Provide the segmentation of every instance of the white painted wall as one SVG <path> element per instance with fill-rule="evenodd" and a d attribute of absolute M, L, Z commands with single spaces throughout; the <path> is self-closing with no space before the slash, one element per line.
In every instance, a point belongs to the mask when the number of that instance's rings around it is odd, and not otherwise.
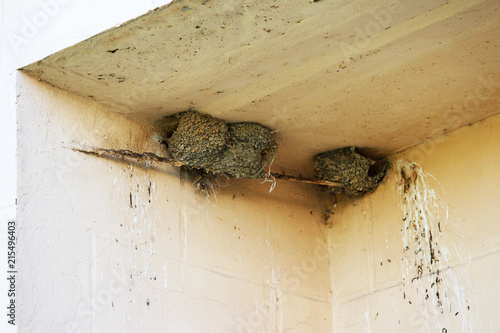
<path fill-rule="evenodd" d="M 16 69 L 22 66 L 42 58 L 56 51 L 74 44 L 103 30 L 115 26 L 144 13 L 151 9 L 169 2 L 168 0 L 134 1 L 93 1 L 71 0 L 1 0 L 0 5 L 0 107 L 0 171 L 1 175 L 0 186 L 0 250 L 1 255 L 0 266 L 1 278 L 0 287 L 2 291 L 0 301 L 4 304 L 5 291 L 7 287 L 6 282 L 3 277 L 6 270 L 6 222 L 16 218 L 16 120 L 17 111 L 16 98 Z M 0 332 L 13 332 L 3 319 L 0 323 Z"/>
<path fill-rule="evenodd" d="M 320 224 L 322 209 L 312 188 L 282 184 L 269 196 L 262 184 L 244 183 L 220 190 L 216 208 L 192 190 L 191 184 L 181 181 L 178 171 L 170 167 L 149 170 L 69 152 L 64 146 L 76 142 L 118 148 L 158 151 L 148 129 L 87 101 L 18 74 L 15 69 L 141 14 L 162 2 L 84 1 L 47 2 L 6 0 L 1 2 L 0 104 L 4 107 L 0 117 L 2 187 L 0 191 L 1 245 L 5 252 L 5 222 L 17 217 L 19 224 L 19 332 L 137 332 L 246 332 L 257 331 L 334 332 L 425 330 L 433 325 L 445 324 L 452 328 L 495 332 L 498 328 L 498 234 L 495 209 L 498 184 L 498 117 L 455 133 L 446 141 L 410 150 L 396 157 L 417 161 L 440 182 L 431 187 L 440 190 L 450 216 L 440 244 L 452 253 L 451 268 L 442 276 L 459 311 L 442 316 L 431 307 L 417 307 L 407 302 L 401 282 L 405 271 L 399 210 L 395 209 L 399 202 L 396 174 L 392 170 L 386 183 L 373 194 L 354 201 L 345 201 L 336 207 L 331 229 L 326 229 Z M 19 128 L 18 177 L 16 181 L 16 132 Z M 2 321 L 0 332 L 14 331 Z M 0 291 L 4 296 L 5 280 L 1 277 Z M 460 300 L 468 301 L 472 310 L 459 304 Z M 5 271 L 5 259 L 1 255 L 0 266 Z M 16 217 L 15 207 L 16 196 L 20 200 Z M 39 27 L 28 30 L 37 19 Z"/>
<path fill-rule="evenodd" d="M 97 106 L 92 101 L 79 98 L 17 73 L 15 69 L 151 9 L 157 2 L 134 2 L 60 1 L 58 7 L 47 7 L 45 2 L 28 1 L 20 3 L 13 0 L 1 2 L 7 30 L 2 30 L 2 55 L 6 60 L 1 73 L 10 94 L 1 101 L 9 106 L 10 128 L 6 153 L 15 177 L 16 127 L 18 132 L 17 153 L 17 181 L 12 181 L 7 203 L 18 222 L 18 331 L 23 332 L 270 332 L 278 331 L 325 332 L 332 326 L 327 244 L 322 224 L 322 206 L 318 203 L 316 188 L 299 185 L 279 184 L 272 194 L 267 194 L 268 186 L 255 182 L 241 182 L 222 189 L 217 193 L 216 207 L 194 191 L 190 183 L 181 181 L 178 169 L 168 167 L 146 169 L 74 153 L 63 147 L 77 143 L 161 153 L 150 129 Z M 12 206 L 16 186 L 18 202 L 16 217 Z M 39 19 L 39 26 L 30 31 L 31 23 Z M 2 332 L 14 331 L 2 323 Z M 43 22 L 44 13 L 51 18 Z"/>
<path fill-rule="evenodd" d="M 182 181 L 177 168 L 168 166 L 145 170 L 135 166 L 68 151 L 64 146 L 82 143 L 89 145 L 162 153 L 151 130 L 100 107 L 92 101 L 74 96 L 28 77 L 19 76 L 19 171 L 18 188 L 19 256 L 23 259 L 19 266 L 20 332 L 225 332 L 325 332 L 331 328 L 331 298 L 327 246 L 323 226 L 323 215 L 316 188 L 297 184 L 279 183 L 272 193 L 268 193 L 269 185 L 259 181 L 235 182 L 217 191 L 217 198 L 210 201 L 194 190 L 190 181 Z"/>
<path fill-rule="evenodd" d="M 332 287 L 334 294 L 334 332 L 484 332 L 495 333 L 500 331 L 500 248 L 498 211 L 500 180 L 500 116 L 495 116 L 391 157 L 393 166 L 383 184 L 372 194 L 356 200 L 346 200 L 337 204 L 330 232 Z M 407 184 L 407 191 L 401 176 L 401 168 L 409 175 L 413 172 L 406 166 L 415 161 L 416 180 Z M 419 279 L 418 266 L 422 266 L 422 275 Z M 431 247 L 436 259 L 431 261 Z"/>

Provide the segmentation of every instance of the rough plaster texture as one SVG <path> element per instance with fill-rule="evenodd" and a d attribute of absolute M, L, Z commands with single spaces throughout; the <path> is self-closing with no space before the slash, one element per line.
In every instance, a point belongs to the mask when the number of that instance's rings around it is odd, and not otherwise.
<path fill-rule="evenodd" d="M 15 94 L 15 81 L 13 78 L 13 69 L 8 67 L 12 60 L 7 43 L 5 43 L 5 36 L 2 32 L 7 31 L 7 22 L 3 19 L 2 14 L 5 8 L 4 2 L 0 2 L 0 105 L 1 109 L 0 116 L 0 222 L 0 256 L 6 259 L 7 249 L 7 225 L 8 221 L 14 220 L 16 216 L 15 206 L 16 194 L 16 117 Z M 7 270 L 7 260 L 3 258 L 0 262 L 0 290 L 2 290 L 0 300 L 2 304 L 6 304 L 8 285 L 4 275 Z M 0 331 L 8 333 L 14 332 L 16 328 L 9 328 L 5 320 L 0 321 Z"/>
<path fill-rule="evenodd" d="M 278 131 L 282 141 L 274 164 L 288 171 L 311 175 L 310 160 L 319 153 L 347 146 L 368 147 L 370 155 L 387 156 L 499 112 L 500 64 L 498 60 L 500 37 L 499 2 L 494 0 L 424 0 L 358 1 L 332 0 L 245 1 L 241 0 L 181 0 L 105 32 L 26 67 L 27 73 L 137 119 L 152 121 L 190 108 L 219 117 L 229 122 L 252 121 Z"/>
<path fill-rule="evenodd" d="M 329 233 L 331 257 L 332 287 L 334 298 L 333 332 L 498 332 L 500 328 L 498 313 L 500 309 L 500 253 L 498 210 L 500 175 L 498 166 L 500 162 L 500 117 L 496 116 L 391 157 L 392 162 L 399 160 L 417 162 L 419 179 L 408 185 L 410 189 L 416 185 L 420 188 L 407 198 L 410 205 L 402 202 L 404 195 L 397 166 L 393 167 L 377 191 L 358 200 L 347 200 L 337 204 Z M 408 220 L 402 220 L 412 214 L 418 217 L 419 231 L 432 230 L 433 238 L 417 235 L 406 229 Z M 419 279 L 417 266 L 424 260 L 423 275 Z M 430 243 L 437 259 L 430 263 Z M 422 252 L 416 253 L 419 247 L 413 239 L 416 235 L 419 239 Z"/>
<path fill-rule="evenodd" d="M 438 243 L 441 249 L 448 248 L 450 269 L 441 275 L 450 300 L 469 302 L 471 310 L 456 302 L 459 313 L 438 314 L 431 303 L 410 305 L 404 295 L 427 283 L 425 279 L 402 286 L 410 268 L 403 249 L 402 214 L 395 170 L 373 195 L 338 204 L 329 231 L 318 225 L 322 212 L 312 188 L 281 184 L 269 196 L 264 184 L 248 183 L 224 188 L 218 195 L 217 208 L 193 193 L 174 168 L 147 169 L 74 154 L 61 147 L 73 140 L 84 143 L 141 150 L 158 149 L 143 126 L 120 117 L 99 106 L 21 76 L 16 92 L 16 69 L 137 16 L 161 2 L 113 1 L 99 2 L 65 1 L 29 36 L 22 35 L 26 25 L 41 12 L 47 12 L 37 0 L 2 1 L 1 83 L 0 99 L 8 111 L 2 113 L 2 184 L 2 222 L 15 215 L 15 111 L 19 116 L 18 186 L 20 235 L 19 332 L 115 331 L 218 332 L 286 331 L 293 332 L 424 331 L 461 330 L 494 332 L 498 330 L 498 226 L 495 216 L 498 182 L 498 118 L 493 118 L 397 156 L 421 163 L 423 171 L 433 175 L 441 185 L 427 177 L 429 187 L 438 191 L 450 214 Z M 337 22 L 341 39 L 353 42 L 358 60 L 342 64 L 343 55 L 335 48 L 317 49 L 332 31 L 328 12 L 296 12 L 295 26 L 287 32 L 293 45 L 312 52 L 308 57 L 296 51 L 283 67 L 275 66 L 286 50 L 265 48 L 269 58 L 258 65 L 244 44 L 238 54 L 252 83 L 243 89 L 225 78 L 193 96 L 192 91 L 205 86 L 194 79 L 171 111 L 183 109 L 191 100 L 201 109 L 236 110 L 225 117 L 231 121 L 259 121 L 247 111 L 270 110 L 268 125 L 280 129 L 287 147 L 298 147 L 299 153 L 282 158 L 281 163 L 289 168 L 294 157 L 301 157 L 295 165 L 299 171 L 307 166 L 304 149 L 312 146 L 311 154 L 349 144 L 364 145 L 378 140 L 390 146 L 416 137 L 421 141 L 498 111 L 497 56 L 494 11 L 489 9 L 492 1 L 427 2 L 401 7 L 402 11 L 379 31 L 363 40 L 363 30 L 372 20 L 365 1 L 338 7 L 343 19 Z M 260 39 L 252 43 L 253 50 L 261 49 L 270 34 L 258 25 Z M 346 82 L 344 99 L 333 98 L 331 87 Z M 382 123 L 385 118 L 406 129 L 402 133 Z M 303 23 L 309 23 L 310 40 L 301 40 Z M 332 102 L 307 113 L 319 98 Z M 323 71 L 339 75 L 325 80 L 315 80 Z M 375 113 L 378 117 L 364 117 L 376 103 L 382 103 Z M 314 141 L 297 137 L 308 129 L 313 133 Z M 302 73 L 320 73 L 300 83 Z M 13 33 L 25 38 L 20 44 L 12 40 Z M 192 72 L 168 73 L 174 79 Z M 423 126 L 406 126 L 424 118 Z M 266 97 L 254 102 L 254 91 Z M 285 105 L 293 95 L 294 108 Z M 272 101 L 264 95 L 276 91 Z M 228 46 L 239 45 L 236 36 Z M 316 135 L 321 128 L 328 129 L 326 134 Z M 397 30 L 409 33 L 400 39 Z M 222 61 L 237 60 L 229 54 Z M 388 117 L 376 112 L 388 109 Z M 331 248 L 326 252 L 326 235 Z M 190 8 L 180 13 L 193 14 Z M 281 86 L 292 81 L 292 87 Z"/>
<path fill-rule="evenodd" d="M 161 153 L 160 147 L 153 139 L 153 130 L 111 113 L 93 103 L 21 75 L 19 90 L 19 196 L 18 217 L 20 228 L 19 256 L 25 259 L 20 264 L 19 286 L 21 310 L 19 316 L 21 332 L 117 332 L 255 332 L 324 332 L 330 330 L 332 312 L 330 299 L 328 254 L 322 219 L 322 206 L 318 204 L 316 188 L 281 183 L 268 195 L 269 186 L 258 181 L 233 183 L 217 192 L 217 199 L 208 200 L 194 191 L 189 181 L 181 181 L 179 170 L 169 166 L 144 170 L 135 166 L 78 154 L 63 148 L 73 142 L 93 145 Z"/>
<path fill-rule="evenodd" d="M 0 4 L 0 170 L 1 177 L 0 182 L 0 252 L 5 259 L 6 247 L 6 222 L 16 218 L 16 144 L 16 117 L 18 109 L 16 102 L 16 83 L 17 69 L 34 61 L 41 59 L 50 54 L 81 41 L 105 29 L 109 29 L 152 9 L 170 2 L 163 0 L 139 1 L 118 1 L 92 2 L 80 0 L 2 0 Z M 0 281 L 1 296 L 0 301 L 5 305 L 7 285 L 3 277 Z M 8 326 L 3 319 L 0 323 L 0 331 L 7 333 L 16 332 L 16 327 Z M 0 272 L 6 272 L 6 260 L 1 259 L 0 264 Z"/>
<path fill-rule="evenodd" d="M 21 295 L 20 331 L 35 332 L 141 331 L 184 332 L 332 332 L 387 331 L 391 332 L 442 331 L 496 332 L 500 325 L 496 315 L 500 306 L 498 287 L 498 225 L 495 212 L 500 178 L 498 170 L 500 116 L 491 118 L 392 157 L 391 161 L 414 161 L 420 164 L 426 190 L 436 193 L 420 203 L 433 206 L 443 219 L 430 219 L 434 230 L 442 229 L 434 238 L 443 256 L 431 273 L 412 281 L 412 267 L 404 248 L 405 241 L 400 180 L 395 166 L 377 191 L 362 198 L 343 201 L 335 206 L 330 228 L 319 223 L 323 213 L 314 188 L 280 183 L 270 196 L 266 186 L 255 182 L 233 183 L 219 191 L 215 208 L 203 197 L 196 194 L 176 168 L 155 166 L 146 171 L 139 167 L 72 153 L 62 147 L 72 142 L 161 153 L 151 129 L 130 121 L 90 102 L 21 75 L 18 92 L 19 116 L 19 206 L 21 273 L 19 283 Z M 436 275 L 441 270 L 439 291 L 444 305 L 438 306 L 435 296 L 423 301 L 419 297 L 422 287 L 431 289 L 429 277 Z"/>

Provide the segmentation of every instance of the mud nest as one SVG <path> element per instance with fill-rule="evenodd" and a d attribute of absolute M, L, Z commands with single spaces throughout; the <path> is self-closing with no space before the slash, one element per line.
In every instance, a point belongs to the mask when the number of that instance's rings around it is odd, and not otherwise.
<path fill-rule="evenodd" d="M 215 174 L 223 174 L 231 178 L 259 178 L 264 175 L 263 168 L 265 157 L 275 149 L 275 144 L 269 129 L 257 123 L 246 122 L 229 124 L 220 119 L 193 111 L 188 111 L 162 119 L 155 124 L 158 132 L 172 157 L 184 163 L 189 167 Z"/>
<path fill-rule="evenodd" d="M 346 147 L 317 155 L 314 160 L 315 172 L 320 179 L 341 183 L 344 192 L 350 196 L 359 196 L 367 192 L 373 192 L 385 175 L 389 165 L 388 160 L 383 160 L 379 163 L 378 168 L 372 168 L 377 166 L 376 161 L 369 158 L 364 157 L 357 153 L 355 147 Z"/>

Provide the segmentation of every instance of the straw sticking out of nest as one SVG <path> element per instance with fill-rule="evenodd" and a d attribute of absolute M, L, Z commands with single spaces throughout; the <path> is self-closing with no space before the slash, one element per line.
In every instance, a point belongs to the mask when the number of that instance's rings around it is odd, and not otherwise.
<path fill-rule="evenodd" d="M 117 150 L 92 147 L 71 148 L 75 151 L 110 158 L 126 159 L 144 162 L 168 163 L 177 166 L 183 166 L 199 172 L 201 181 L 196 187 L 206 188 L 205 184 L 215 184 L 217 175 L 223 175 L 229 178 L 239 179 L 243 178 L 264 179 L 263 183 L 273 181 L 271 191 L 274 187 L 276 179 L 327 186 L 334 192 L 343 192 L 350 196 L 359 196 L 365 193 L 374 191 L 385 175 L 389 165 L 385 159 L 378 168 L 374 168 L 376 162 L 357 153 L 355 147 L 348 147 L 326 152 L 316 156 L 314 160 L 316 179 L 311 179 L 271 172 L 269 167 L 265 171 L 265 166 L 272 164 L 277 148 L 276 139 L 270 129 L 256 123 L 248 122 L 228 124 L 220 119 L 194 111 L 187 111 L 163 118 L 155 122 L 156 136 L 165 146 L 170 158 L 162 157 L 152 153 L 139 153 L 128 150 Z"/>
<path fill-rule="evenodd" d="M 142 153 L 138 153 L 127 150 L 120 150 L 91 147 L 80 147 L 82 148 L 73 147 L 69 148 L 74 151 L 86 154 L 91 155 L 113 159 L 126 159 L 133 160 L 137 162 L 149 162 L 164 163 L 179 166 L 186 166 L 186 164 L 175 159 L 162 157 L 150 152 Z M 326 186 L 335 187 L 341 187 L 340 183 L 326 180 L 314 179 L 276 173 L 269 173 L 276 179 L 285 180 L 289 181 Z"/>
<path fill-rule="evenodd" d="M 157 133 L 167 145 L 167 149 L 172 157 L 182 162 L 187 166 L 214 174 L 221 174 L 231 178 L 264 178 L 263 164 L 273 150 L 275 143 L 270 130 L 260 124 L 248 122 L 242 123 L 227 124 L 220 119 L 193 111 L 187 111 L 160 120 L 155 123 Z"/>
<path fill-rule="evenodd" d="M 350 196 L 359 196 L 367 192 L 372 192 L 376 189 L 386 173 L 389 166 L 388 160 L 384 159 L 379 167 L 371 172 L 371 167 L 375 166 L 376 162 L 357 153 L 355 147 L 346 147 L 317 155 L 314 160 L 315 170 L 316 175 L 321 179 L 327 180 L 340 183 L 346 194 Z"/>

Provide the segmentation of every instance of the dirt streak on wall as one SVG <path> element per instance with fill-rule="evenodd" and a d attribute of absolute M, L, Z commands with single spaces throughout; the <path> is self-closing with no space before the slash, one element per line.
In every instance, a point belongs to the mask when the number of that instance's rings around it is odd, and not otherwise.
<path fill-rule="evenodd" d="M 446 203 L 429 183 L 430 179 L 439 185 L 436 179 L 431 175 L 424 172 L 418 163 L 405 162 L 399 159 L 396 163 L 396 173 L 399 178 L 398 188 L 401 201 L 403 229 L 402 233 L 403 237 L 402 279 L 403 283 L 404 297 L 409 303 L 417 307 L 423 307 L 427 324 L 428 331 L 439 330 L 450 326 L 449 316 L 458 316 L 462 317 L 462 331 L 471 331 L 471 324 L 469 318 L 469 301 L 463 291 L 467 282 L 462 278 L 449 269 L 458 253 L 452 254 L 442 234 L 442 229 L 446 228 L 449 222 L 449 212 Z"/>
<path fill-rule="evenodd" d="M 413 148 L 391 157 L 392 168 L 376 191 L 357 199 L 346 199 L 331 207 L 329 238 L 332 284 L 334 299 L 333 321 L 335 332 L 371 331 L 376 332 L 499 332 L 500 320 L 497 315 L 500 308 L 500 248 L 498 214 L 500 179 L 500 116 L 496 116 L 451 133 L 425 145 Z"/>

